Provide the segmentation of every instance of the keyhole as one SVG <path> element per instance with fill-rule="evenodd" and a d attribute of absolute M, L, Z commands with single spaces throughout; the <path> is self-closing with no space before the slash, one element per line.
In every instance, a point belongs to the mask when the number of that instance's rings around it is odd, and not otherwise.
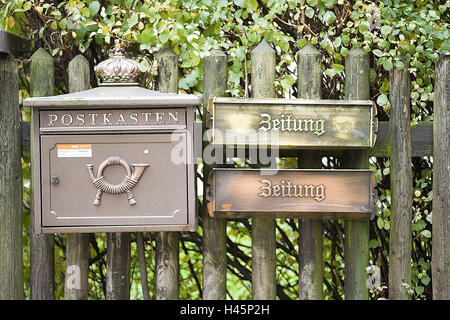
<path fill-rule="evenodd" d="M 55 185 L 59 183 L 59 177 L 57 176 L 52 176 L 51 178 L 51 182 L 54 186 Z"/>

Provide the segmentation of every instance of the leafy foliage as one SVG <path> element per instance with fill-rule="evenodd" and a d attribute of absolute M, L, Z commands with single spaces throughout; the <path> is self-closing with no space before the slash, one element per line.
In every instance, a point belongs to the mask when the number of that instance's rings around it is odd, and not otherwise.
<path fill-rule="evenodd" d="M 140 63 L 141 70 L 147 72 L 142 81 L 145 86 L 153 88 L 154 54 L 167 45 L 179 56 L 180 81 L 179 86 L 181 92 L 203 92 L 203 58 L 216 48 L 228 54 L 228 92 L 234 96 L 242 96 L 246 92 L 251 66 L 250 53 L 263 38 L 277 51 L 277 69 L 276 88 L 278 97 L 296 97 L 296 76 L 295 53 L 309 41 L 322 52 L 323 76 L 322 98 L 339 99 L 344 97 L 345 59 L 351 47 L 358 45 L 371 54 L 371 99 L 377 103 L 379 120 L 387 120 L 389 112 L 389 72 L 394 67 L 408 66 L 411 78 L 411 125 L 423 120 L 432 120 L 434 65 L 440 53 L 450 52 L 449 21 L 450 2 L 422 0 L 347 1 L 341 0 L 189 0 L 185 1 L 89 0 L 48 1 L 36 0 L 0 0 L 0 28 L 34 40 L 35 48 L 44 47 L 55 57 L 58 93 L 67 92 L 67 63 L 79 52 L 89 59 L 91 67 L 107 57 L 108 48 L 118 39 Z M 432 197 L 431 184 L 432 158 L 413 158 L 415 198 L 413 204 L 413 247 L 411 296 L 416 299 L 429 299 L 431 295 L 431 276 L 430 265 L 431 247 Z M 390 220 L 389 159 L 373 158 L 370 165 L 376 174 L 380 199 L 377 218 L 370 224 L 370 242 L 371 262 L 381 269 L 382 286 L 371 291 L 371 298 L 387 297 L 387 280 Z M 228 222 L 228 297 L 246 299 L 251 296 L 251 249 L 250 224 L 248 220 L 235 220 Z M 296 222 L 291 219 L 277 221 L 277 273 L 280 298 L 295 299 L 298 286 L 297 248 L 298 234 Z M 341 221 L 325 222 L 324 237 L 324 287 L 326 299 L 342 299 L 344 276 L 343 241 L 343 225 Z M 182 298 L 197 299 L 201 297 L 201 219 L 198 232 L 182 234 L 180 253 L 181 272 L 180 289 Z M 105 282 L 105 240 L 101 234 L 91 239 L 91 298 L 104 298 Z M 24 180 L 24 223 L 24 265 L 29 266 L 28 232 L 29 182 L 29 155 L 23 154 Z M 133 248 L 132 269 L 132 298 L 141 298 L 136 252 Z M 155 244 L 151 235 L 145 235 L 149 277 L 153 280 L 154 266 L 151 257 Z M 25 60 L 21 67 L 21 97 L 28 97 L 28 65 Z M 64 270 L 60 265 L 57 269 L 57 297 L 62 298 Z M 58 243 L 57 263 L 64 263 L 62 238 Z M 327 158 L 323 167 L 340 167 L 337 159 Z M 295 167 L 295 159 L 283 159 L 280 166 Z M 23 120 L 29 120 L 29 111 L 23 108 Z M 97 84 L 92 75 L 92 86 Z M 24 279 L 29 279 L 28 268 Z"/>

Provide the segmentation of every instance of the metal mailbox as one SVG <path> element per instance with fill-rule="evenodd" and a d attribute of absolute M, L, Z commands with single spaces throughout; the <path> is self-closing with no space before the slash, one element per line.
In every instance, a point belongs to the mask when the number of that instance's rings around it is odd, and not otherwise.
<path fill-rule="evenodd" d="M 195 210 L 195 175 L 193 161 L 193 135 L 195 119 L 195 106 L 201 103 L 201 99 L 194 95 L 168 94 L 141 88 L 133 80 L 133 73 L 137 73 L 137 68 L 133 63 L 116 52 L 111 61 L 107 60 L 95 70 L 102 76 L 103 84 L 94 89 L 58 96 L 25 99 L 24 105 L 32 107 L 33 161 L 33 175 L 35 222 L 37 233 L 161 231 L 194 231 L 196 223 Z"/>

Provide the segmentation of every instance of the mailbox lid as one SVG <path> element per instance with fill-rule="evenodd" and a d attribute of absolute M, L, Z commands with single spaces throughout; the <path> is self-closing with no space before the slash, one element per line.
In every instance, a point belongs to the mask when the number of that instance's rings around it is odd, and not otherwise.
<path fill-rule="evenodd" d="M 159 225 L 185 225 L 189 223 L 189 211 L 194 209 L 188 207 L 188 193 L 193 191 L 188 184 L 188 170 L 187 159 L 189 155 L 186 151 L 186 132 L 169 134 L 92 135 L 41 135 L 41 142 L 41 220 L 42 228 L 50 227 L 132 226 Z M 99 205 L 93 205 L 97 192 L 87 168 L 88 163 L 93 165 L 93 174 L 98 177 L 99 166 L 111 156 L 119 157 L 129 164 L 148 164 L 137 183 L 131 190 L 137 204 L 130 205 L 127 193 L 111 194 L 103 192 Z M 102 172 L 105 180 L 114 185 L 120 184 L 128 173 L 123 165 L 107 165 Z"/>
<path fill-rule="evenodd" d="M 159 107 L 163 106 L 170 107 L 177 107 L 195 106 L 201 104 L 201 97 L 193 94 L 187 94 L 165 93 L 151 90 L 134 85 L 130 86 L 124 84 L 119 85 L 102 86 L 87 90 L 78 92 L 55 96 L 37 97 L 28 98 L 23 101 L 24 106 L 48 108 L 63 108 L 112 107 Z"/>

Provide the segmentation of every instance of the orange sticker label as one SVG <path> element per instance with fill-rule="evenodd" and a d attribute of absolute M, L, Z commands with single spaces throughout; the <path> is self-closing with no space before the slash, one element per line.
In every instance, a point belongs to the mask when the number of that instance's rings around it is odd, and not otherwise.
<path fill-rule="evenodd" d="M 92 148 L 91 144 L 58 144 L 57 147 L 57 156 L 60 157 L 92 157 Z"/>

